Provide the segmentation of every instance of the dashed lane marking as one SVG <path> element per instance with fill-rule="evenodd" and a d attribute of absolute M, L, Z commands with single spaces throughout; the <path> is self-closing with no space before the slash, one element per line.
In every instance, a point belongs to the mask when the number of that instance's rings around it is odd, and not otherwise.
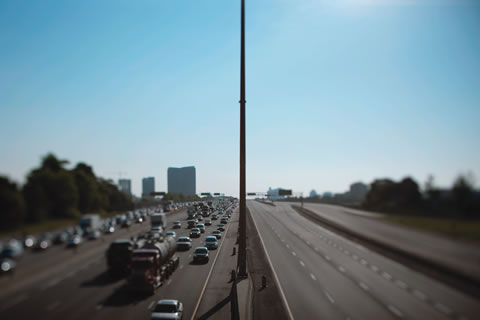
<path fill-rule="evenodd" d="M 310 276 L 312 279 L 312 280 L 316 281 L 317 280 L 315 276 L 315 274 L 314 276 L 311 272 Z"/>
<path fill-rule="evenodd" d="M 436 304 L 434 305 L 436 309 L 445 314 L 450 315 L 452 314 L 452 310 L 446 306 L 442 304 L 437 302 L 438 303 L 434 303 Z"/>
<path fill-rule="evenodd" d="M 365 259 L 361 259 L 361 262 L 363 265 L 367 265 L 368 263 Z"/>
<path fill-rule="evenodd" d="M 336 302 L 335 301 L 331 295 L 325 290 L 324 289 L 324 293 L 328 299 L 332 304 Z"/>
<path fill-rule="evenodd" d="M 385 272 L 383 272 L 382 275 L 385 279 L 390 280 L 392 279 L 392 277 L 389 273 Z"/>
<path fill-rule="evenodd" d="M 361 282 L 359 282 L 359 285 L 362 289 L 367 290 L 369 289 L 367 285 L 365 283 Z"/>
<path fill-rule="evenodd" d="M 151 310 L 155 302 L 154 300 L 152 301 L 151 302 L 148 306 L 148 310 Z"/>
<path fill-rule="evenodd" d="M 325 255 L 325 258 L 327 261 L 331 261 L 331 258 L 327 255 Z"/>
<path fill-rule="evenodd" d="M 426 300 L 427 297 L 426 296 L 423 292 L 420 291 L 415 289 L 414 291 L 413 289 L 413 294 L 418 298 L 421 300 Z"/>
<path fill-rule="evenodd" d="M 379 270 L 379 268 L 377 266 L 373 265 L 372 265 L 369 267 L 373 270 L 371 271 L 378 272 Z"/>
<path fill-rule="evenodd" d="M 300 260 L 299 262 L 302 267 L 305 267 L 305 263 L 304 262 Z"/>
<path fill-rule="evenodd" d="M 345 273 L 346 271 L 344 267 L 340 266 L 338 268 L 340 272 Z"/>
<path fill-rule="evenodd" d="M 400 318 L 403 318 L 403 315 L 400 310 L 399 310 L 395 307 L 391 305 L 388 305 L 388 309 L 395 315 Z"/>
<path fill-rule="evenodd" d="M 292 251 L 292 255 L 295 256 L 297 255 L 296 252 Z"/>
<path fill-rule="evenodd" d="M 397 286 L 403 289 L 406 289 L 407 288 L 407 284 L 404 282 L 400 280 L 396 280 L 395 283 Z"/>

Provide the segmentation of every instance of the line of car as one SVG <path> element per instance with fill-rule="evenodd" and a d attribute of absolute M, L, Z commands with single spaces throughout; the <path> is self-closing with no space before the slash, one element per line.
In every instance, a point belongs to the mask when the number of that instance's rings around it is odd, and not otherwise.
<path fill-rule="evenodd" d="M 189 236 L 183 236 L 178 238 L 176 242 L 178 251 L 189 251 L 192 247 L 193 238 L 201 238 L 202 234 L 206 234 L 204 241 L 204 246 L 196 247 L 193 253 L 193 263 L 208 263 L 209 259 L 209 251 L 217 249 L 222 238 L 222 234 L 236 204 L 236 200 L 232 202 L 220 202 L 217 207 L 218 213 L 214 214 L 204 207 L 200 206 L 193 215 L 190 209 L 186 228 L 190 229 Z M 159 319 L 183 319 L 183 304 L 178 300 L 170 299 L 159 300 L 153 307 L 152 310 L 151 318 L 156 320 Z M 178 229 L 182 228 L 182 222 L 177 220 L 173 222 L 172 229 Z M 212 220 L 220 219 L 220 223 L 214 228 Z M 166 234 L 176 237 L 175 231 L 170 231 Z M 215 229 L 208 234 L 206 230 L 211 228 Z M 207 217 L 212 214 L 212 218 L 205 218 L 205 214 Z"/>

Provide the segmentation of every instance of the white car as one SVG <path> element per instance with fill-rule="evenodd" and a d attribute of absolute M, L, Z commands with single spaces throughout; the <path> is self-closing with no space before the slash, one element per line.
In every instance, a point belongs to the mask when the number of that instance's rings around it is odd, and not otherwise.
<path fill-rule="evenodd" d="M 180 301 L 176 300 L 172 300 L 159 300 L 154 307 L 152 311 L 152 315 L 151 320 L 167 319 L 172 319 L 178 320 L 183 319 L 183 305 Z"/>
<path fill-rule="evenodd" d="M 172 231 L 170 231 L 165 234 L 168 236 L 173 236 L 171 237 L 176 238 L 176 232 Z"/>

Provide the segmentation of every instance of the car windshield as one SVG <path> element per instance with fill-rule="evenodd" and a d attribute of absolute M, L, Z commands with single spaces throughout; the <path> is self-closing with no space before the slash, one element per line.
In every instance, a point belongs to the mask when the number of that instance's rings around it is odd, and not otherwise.
<path fill-rule="evenodd" d="M 206 242 L 216 242 L 216 237 L 207 237 L 206 240 Z"/>
<path fill-rule="evenodd" d="M 208 250 L 205 248 L 197 248 L 195 251 L 195 253 L 208 253 Z"/>
<path fill-rule="evenodd" d="M 153 312 L 162 313 L 173 313 L 177 312 L 177 308 L 176 305 L 172 304 L 157 304 Z"/>

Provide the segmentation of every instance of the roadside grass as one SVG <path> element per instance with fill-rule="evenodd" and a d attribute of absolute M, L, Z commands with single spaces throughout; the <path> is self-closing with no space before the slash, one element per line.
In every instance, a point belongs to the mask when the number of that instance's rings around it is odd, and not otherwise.
<path fill-rule="evenodd" d="M 431 232 L 457 239 L 475 241 L 480 241 L 480 220 L 470 220 L 462 219 L 442 218 L 424 217 L 402 216 L 389 216 L 384 218 L 384 220 L 390 222 L 417 229 Z"/>
<path fill-rule="evenodd" d="M 6 232 L 1 232 L 0 237 L 5 238 L 26 235 L 33 234 L 38 234 L 46 232 L 52 232 L 59 229 L 78 224 L 79 219 L 75 218 L 71 218 L 69 219 L 53 219 L 33 224 L 24 225 L 19 227 L 14 230 Z"/>
<path fill-rule="evenodd" d="M 80 215 L 79 217 L 63 219 L 51 219 L 37 223 L 20 226 L 14 230 L 0 232 L 0 238 L 4 239 L 14 237 L 21 237 L 24 235 L 28 235 L 32 234 L 34 235 L 43 233 L 48 232 L 53 232 L 60 229 L 70 227 L 78 224 L 80 220 Z M 112 217 L 120 212 L 99 212 L 98 214 L 103 218 Z"/>

